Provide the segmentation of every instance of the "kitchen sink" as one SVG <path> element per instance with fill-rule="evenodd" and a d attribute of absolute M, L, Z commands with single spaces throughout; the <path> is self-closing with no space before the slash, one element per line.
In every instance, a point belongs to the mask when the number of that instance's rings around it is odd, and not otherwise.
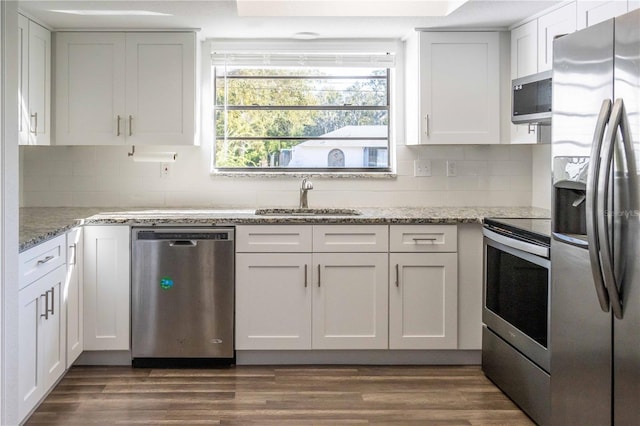
<path fill-rule="evenodd" d="M 281 216 L 353 216 L 362 214 L 359 210 L 344 208 L 269 208 L 267 209 L 256 209 L 255 214 L 258 215 Z"/>

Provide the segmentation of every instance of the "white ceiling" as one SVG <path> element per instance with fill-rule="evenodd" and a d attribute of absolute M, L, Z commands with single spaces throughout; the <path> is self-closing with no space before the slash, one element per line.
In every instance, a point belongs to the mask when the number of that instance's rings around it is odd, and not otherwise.
<path fill-rule="evenodd" d="M 320 38 L 401 38 L 414 28 L 504 28 L 556 4 L 558 0 L 517 1 L 471 0 L 445 17 L 422 17 L 418 16 L 396 17 L 294 17 L 274 16 L 254 17 L 238 16 L 236 2 L 226 0 L 67 0 L 21 0 L 18 7 L 32 17 L 36 18 L 55 30 L 66 29 L 112 29 L 125 28 L 129 29 L 200 28 L 199 38 L 290 38 L 298 32 L 311 32 L 319 34 Z M 172 16 L 83 16 L 52 12 L 61 9 L 89 9 L 146 10 L 165 13 Z"/>

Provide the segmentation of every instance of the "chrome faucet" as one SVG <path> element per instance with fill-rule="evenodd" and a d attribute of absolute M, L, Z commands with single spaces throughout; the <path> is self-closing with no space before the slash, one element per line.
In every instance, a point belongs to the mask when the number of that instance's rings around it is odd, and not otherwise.
<path fill-rule="evenodd" d="M 307 180 L 305 177 L 302 181 L 300 189 L 300 193 L 299 208 L 304 209 L 308 208 L 308 195 L 307 197 L 308 190 L 312 190 L 313 189 L 313 185 L 311 181 Z"/>

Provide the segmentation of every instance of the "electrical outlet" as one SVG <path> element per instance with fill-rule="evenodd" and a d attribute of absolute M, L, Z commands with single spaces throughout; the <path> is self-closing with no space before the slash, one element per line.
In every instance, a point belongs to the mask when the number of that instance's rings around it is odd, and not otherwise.
<path fill-rule="evenodd" d="M 446 175 L 449 177 L 453 177 L 457 176 L 457 165 L 455 161 L 447 160 L 446 163 Z"/>
<path fill-rule="evenodd" d="M 170 163 L 161 163 L 161 170 L 160 177 L 162 178 L 166 178 L 170 176 L 171 172 Z"/>
<path fill-rule="evenodd" d="M 431 176 L 431 160 L 414 160 L 414 176 L 419 177 L 424 177 Z"/>

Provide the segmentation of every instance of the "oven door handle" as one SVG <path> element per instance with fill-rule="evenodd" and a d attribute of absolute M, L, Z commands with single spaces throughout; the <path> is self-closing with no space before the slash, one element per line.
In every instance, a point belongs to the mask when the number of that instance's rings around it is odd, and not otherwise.
<path fill-rule="evenodd" d="M 601 309 L 605 312 L 609 312 L 609 299 L 604 282 L 603 271 L 600 255 L 601 248 L 599 247 L 601 229 L 599 229 L 598 217 L 600 208 L 603 212 L 606 206 L 598 205 L 598 188 L 602 170 L 605 165 L 601 163 L 602 147 L 605 134 L 605 130 L 611 114 L 611 101 L 608 99 L 603 100 L 595 129 L 589 163 L 586 190 L 586 220 L 588 247 L 592 274 L 596 292 Z"/>
<path fill-rule="evenodd" d="M 483 228 L 483 235 L 491 240 L 509 247 L 535 255 L 547 258 L 549 257 L 549 248 L 508 237 L 485 228 Z"/>

